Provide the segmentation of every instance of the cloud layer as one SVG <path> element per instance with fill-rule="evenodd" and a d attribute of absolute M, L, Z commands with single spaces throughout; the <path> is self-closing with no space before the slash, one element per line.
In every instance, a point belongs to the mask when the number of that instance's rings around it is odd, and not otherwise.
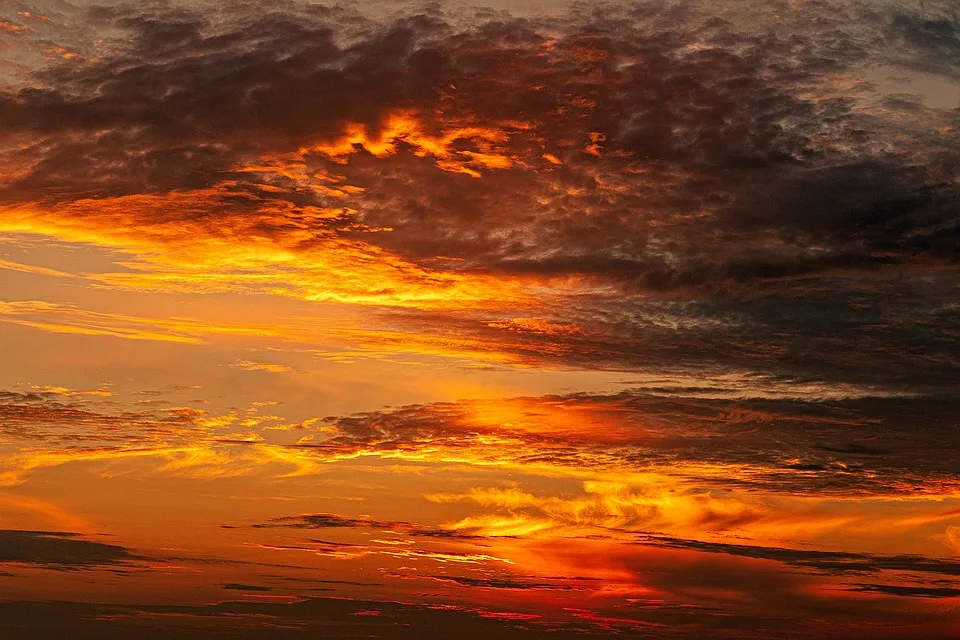
<path fill-rule="evenodd" d="M 578 7 L 552 18 L 433 8 L 391 19 L 357 14 L 351 9 L 285 3 L 265 15 L 239 3 L 215 9 L 117 7 L 96 9 L 85 20 L 108 35 L 71 58 L 41 67 L 0 95 L 7 180 L 0 188 L 6 228 L 96 242 L 134 253 L 133 270 L 99 276 L 108 286 L 195 291 L 254 290 L 323 301 L 406 308 L 406 314 L 386 314 L 381 324 L 438 335 L 466 334 L 483 349 L 512 353 L 520 360 L 592 368 L 661 369 L 668 366 L 759 372 L 936 391 L 956 375 L 957 179 L 960 154 L 954 111 L 931 105 L 929 97 L 892 92 L 883 78 L 922 70 L 948 85 L 956 76 L 956 22 L 946 8 L 814 3 L 722 7 L 652 2 L 628 6 Z M 34 27 L 11 15 L 8 38 L 29 38 Z"/>
<path fill-rule="evenodd" d="M 376 635 L 386 637 L 949 638 L 960 601 L 960 314 L 960 130 L 960 22 L 950 2 L 818 0 L 549 3 L 549 11 L 486 9 L 451 3 L 330 6 L 295 0 L 259 6 L 245 0 L 76 5 L 57 0 L 36 7 L 9 1 L 0 10 L 0 322 L 14 351 L 0 399 L 0 586 L 23 601 L 0 603 L 0 635 L 238 637 Z M 68 531 L 118 531 L 115 544 Z"/>

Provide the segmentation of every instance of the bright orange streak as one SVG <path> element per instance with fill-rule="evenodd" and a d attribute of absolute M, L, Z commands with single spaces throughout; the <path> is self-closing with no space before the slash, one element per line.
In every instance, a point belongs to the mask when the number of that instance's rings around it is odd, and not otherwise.
<path fill-rule="evenodd" d="M 6 207 L 0 210 L 0 232 L 32 233 L 117 249 L 136 256 L 124 272 L 87 275 L 90 279 L 114 286 L 148 291 L 261 292 L 320 302 L 434 309 L 502 308 L 504 304 L 522 307 L 533 303 L 534 297 L 529 284 L 520 279 L 430 271 L 365 242 L 340 238 L 325 228 L 325 220 L 350 215 L 346 210 L 296 209 L 287 204 L 263 205 L 257 214 L 210 216 L 210 212 L 221 208 L 228 184 L 207 190 L 84 200 L 46 210 L 33 206 Z"/>
<path fill-rule="evenodd" d="M 78 277 L 73 274 L 34 265 L 26 265 L 9 261 L 0 258 L 0 269 L 3 269 L 52 277 L 69 278 Z"/>
<path fill-rule="evenodd" d="M 79 531 L 87 528 L 87 520 L 70 513 L 62 508 L 48 502 L 22 496 L 0 494 L 0 513 L 14 517 L 9 520 L 3 521 L 5 527 L 23 527 L 23 514 L 29 514 L 33 516 L 39 516 L 43 522 L 50 523 L 59 528 L 72 531 Z"/>
<path fill-rule="evenodd" d="M 341 162 L 346 162 L 346 157 L 357 152 L 360 147 L 376 157 L 384 157 L 396 154 L 400 142 L 409 146 L 414 154 L 421 157 L 431 156 L 437 159 L 436 166 L 448 172 L 465 174 L 475 178 L 481 177 L 480 169 L 508 169 L 515 165 L 515 159 L 495 149 L 509 140 L 508 134 L 499 128 L 470 125 L 463 126 L 452 123 L 437 135 L 431 135 L 414 112 L 399 112 L 388 116 L 381 130 L 376 134 L 370 132 L 366 125 L 358 123 L 348 125 L 343 136 L 331 142 L 323 142 L 301 148 L 299 155 L 321 154 Z M 457 141 L 468 141 L 476 145 L 478 151 L 458 150 L 453 148 Z"/>
<path fill-rule="evenodd" d="M 272 336 L 279 337 L 284 334 L 275 327 L 235 323 L 211 323 L 185 318 L 159 319 L 90 311 L 71 306 L 37 301 L 0 302 L 0 321 L 49 330 L 54 332 L 90 335 L 102 335 L 141 340 L 154 340 L 195 344 L 203 342 L 201 336 L 208 335 Z"/>
<path fill-rule="evenodd" d="M 492 349 L 490 344 L 467 337 L 434 336 L 409 332 L 357 327 L 344 327 L 339 324 L 360 324 L 357 319 L 313 318 L 298 317 L 279 319 L 273 324 L 262 324 L 206 321 L 193 318 L 155 318 L 93 311 L 67 305 L 36 301 L 0 302 L 0 321 L 60 333 L 170 342 L 189 344 L 202 344 L 217 336 L 273 339 L 291 342 L 313 344 L 322 339 L 324 343 L 333 343 L 333 347 L 309 347 L 304 351 L 338 362 L 353 362 L 359 359 L 386 360 L 405 354 L 446 358 L 484 363 L 508 364 L 521 367 L 526 365 L 515 356 Z M 283 373 L 290 367 L 241 360 L 233 365 L 237 368 Z"/>

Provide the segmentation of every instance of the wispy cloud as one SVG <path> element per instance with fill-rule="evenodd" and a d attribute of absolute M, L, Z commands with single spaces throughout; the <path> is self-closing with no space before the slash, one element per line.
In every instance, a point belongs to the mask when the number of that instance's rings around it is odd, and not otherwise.
<path fill-rule="evenodd" d="M 291 371 L 291 367 L 285 365 L 259 362 L 258 361 L 244 360 L 239 360 L 231 365 L 231 367 L 241 369 L 248 371 L 262 371 L 272 373 L 282 373 Z"/>

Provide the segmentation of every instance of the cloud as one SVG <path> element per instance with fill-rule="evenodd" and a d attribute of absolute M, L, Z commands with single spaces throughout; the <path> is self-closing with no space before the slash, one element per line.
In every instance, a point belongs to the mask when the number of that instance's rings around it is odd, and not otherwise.
<path fill-rule="evenodd" d="M 294 298 L 300 308 L 336 308 L 335 319 L 293 318 L 266 325 L 120 314 L 38 299 L 0 301 L 0 322 L 66 334 L 202 345 L 217 338 L 263 338 L 324 357 L 442 356 L 459 364 L 631 373 L 633 390 L 614 395 L 575 394 L 414 405 L 342 416 L 282 418 L 250 409 L 122 411 L 89 392 L 50 386 L 0 393 L 0 484 L 18 484 L 40 469 L 77 462 L 125 473 L 202 477 L 316 475 L 336 461 L 383 462 L 468 471 L 478 480 L 428 492 L 434 523 L 326 512 L 284 516 L 249 525 L 259 553 L 429 566 L 430 587 L 543 604 L 583 585 L 553 575 L 583 570 L 600 584 L 554 628 L 529 610 L 410 607 L 393 603 L 304 599 L 243 581 L 218 585 L 247 601 L 198 606 L 3 605 L 5 624 L 63 635 L 70 626 L 109 636 L 105 620 L 167 635 L 202 621 L 251 634 L 350 632 L 493 637 L 574 632 L 707 636 L 743 630 L 764 634 L 941 636 L 959 569 L 953 559 L 803 548 L 807 542 L 859 540 L 883 525 L 884 541 L 957 545 L 957 423 L 960 152 L 956 112 L 890 78 L 927 78 L 946 96 L 959 76 L 960 27 L 949 3 L 700 2 L 574 5 L 550 15 L 431 6 L 367 11 L 286 1 L 266 9 L 247 2 L 130 5 L 85 9 L 52 2 L 49 11 L 11 5 L 0 20 L 4 83 L 0 90 L 0 233 L 99 246 L 115 260 L 104 272 L 71 274 L 6 259 L 0 269 L 121 293 L 253 294 Z M 117 567 L 136 559 L 130 550 L 64 532 L 0 531 L 0 561 L 47 568 Z M 236 370 L 283 373 L 288 365 L 228 359 Z M 439 576 L 449 566 L 472 574 Z"/>
<path fill-rule="evenodd" d="M 955 551 L 960 552 L 960 526 L 948 526 L 945 533 L 946 541 L 948 545 Z"/>
<path fill-rule="evenodd" d="M 806 4 L 797 12 L 789 4 L 648 4 L 537 16 L 431 9 L 378 17 L 338 8 L 286 3 L 265 15 L 239 3 L 212 8 L 122 6 L 96 9 L 86 19 L 106 34 L 95 57 L 38 66 L 28 82 L 0 94 L 6 138 L 3 229 L 102 244 L 132 255 L 126 269 L 96 277 L 104 286 L 162 291 L 253 291 L 323 302 L 391 308 L 375 316 L 380 327 L 419 345 L 413 334 L 467 337 L 472 351 L 502 354 L 516 362 L 600 369 L 777 372 L 789 378 L 938 393 L 957 374 L 956 325 L 951 296 L 957 277 L 957 128 L 951 110 L 924 106 L 873 81 L 866 66 L 902 74 L 921 67 L 948 81 L 957 27 L 945 4 L 917 8 Z"/>
<path fill-rule="evenodd" d="M 765 509 L 738 499 L 714 497 L 704 492 L 679 489 L 668 481 L 647 477 L 645 482 L 618 482 L 607 480 L 587 480 L 583 486 L 584 495 L 575 497 L 539 496 L 508 490 L 476 488 L 466 495 L 437 494 L 426 496 L 429 500 L 437 502 L 473 502 L 498 512 L 494 514 L 472 515 L 445 526 L 454 532 L 490 537 L 533 536 L 582 536 L 612 534 L 640 530 L 694 530 L 702 534 L 730 530 L 749 530 L 755 523 L 777 518 Z"/>
<path fill-rule="evenodd" d="M 266 442 L 258 431 L 270 427 L 275 433 L 307 424 L 287 425 L 282 417 L 261 412 L 262 407 L 276 403 L 255 402 L 246 409 L 235 408 L 217 412 L 193 407 L 173 406 L 154 409 L 118 410 L 116 400 L 95 394 L 96 401 L 55 387 L 51 390 L 24 392 L 0 391 L 0 435 L 4 439 L 3 455 L 0 459 L 0 484 L 7 486 L 21 484 L 36 470 L 68 464 L 101 461 L 120 464 L 124 461 L 142 460 L 153 473 L 216 477 L 248 474 L 277 465 L 277 469 L 313 472 L 317 470 L 316 462 L 290 455 L 288 446 Z"/>
<path fill-rule="evenodd" d="M 395 533 L 399 532 L 415 536 L 431 538 L 474 538 L 468 533 L 461 533 L 448 528 L 436 527 L 427 527 L 404 521 L 383 521 L 365 517 L 353 518 L 331 513 L 322 513 L 318 514 L 305 514 L 297 516 L 281 516 L 266 522 L 250 525 L 255 529 L 269 529 L 273 528 L 294 529 L 369 529 Z"/>
<path fill-rule="evenodd" d="M 915 13 L 901 10 L 894 13 L 888 24 L 888 32 L 898 44 L 904 45 L 901 54 L 905 62 L 915 65 L 923 69 L 957 77 L 960 67 L 960 24 L 954 12 L 949 11 L 946 7 L 937 7 L 927 13 Z"/>
<path fill-rule="evenodd" d="M 873 637 L 856 632 L 865 615 L 924 634 L 924 624 L 934 638 L 949 617 L 925 606 L 861 598 L 854 594 L 867 592 L 923 600 L 955 597 L 952 583 L 957 576 L 957 563 L 948 558 L 829 551 L 703 541 L 644 534 L 617 537 L 615 529 L 603 534 L 573 536 L 569 530 L 542 535 L 542 531 L 514 532 L 511 536 L 442 540 L 442 547 L 423 547 L 407 527 L 385 539 L 370 539 L 369 534 L 343 531 L 353 542 L 305 539 L 261 546 L 282 553 L 310 553 L 351 563 L 377 555 L 405 562 L 428 559 L 457 574 L 387 573 L 388 580 L 426 580 L 486 594 L 482 596 L 524 612 L 528 605 L 539 606 L 545 590 L 554 602 L 565 602 L 563 628 L 579 619 L 594 632 L 642 630 L 661 625 L 676 630 L 676 637 L 686 637 L 687 625 L 713 629 L 714 613 L 729 624 L 733 618 L 741 635 L 761 626 L 766 634 L 795 634 L 796 626 L 811 619 L 828 620 L 843 637 Z M 281 528 L 335 530 L 370 527 L 371 519 L 328 514 L 275 519 Z M 827 627 L 812 632 L 821 638 Z M 865 575 L 878 582 L 864 583 Z"/>
<path fill-rule="evenodd" d="M 42 531 L 0 530 L 0 562 L 32 564 L 54 569 L 67 570 L 87 569 L 105 566 L 122 566 L 140 558 L 121 546 L 82 539 L 75 533 Z"/>
<path fill-rule="evenodd" d="M 448 582 L 472 588 L 516 590 L 570 590 L 576 588 L 570 585 L 546 582 L 540 582 L 503 578 L 477 578 L 462 576 L 430 576 L 431 579 L 443 582 Z"/>
<path fill-rule="evenodd" d="M 949 559 L 932 558 L 915 555 L 878 555 L 863 553 L 792 549 L 775 547 L 754 546 L 652 537 L 642 543 L 667 547 L 778 561 L 789 565 L 831 574 L 873 574 L 885 571 L 936 574 L 954 577 L 960 576 L 960 562 Z M 874 590 L 894 594 L 895 586 L 888 592 L 879 585 L 859 585 L 866 591 Z M 902 595 L 911 595 L 905 586 Z M 923 589 L 918 587 L 917 595 L 922 595 Z"/>
<path fill-rule="evenodd" d="M 547 507 L 618 519 L 630 515 L 609 510 L 618 503 L 639 517 L 673 489 L 682 489 L 675 507 L 686 505 L 681 521 L 727 527 L 762 517 L 753 507 L 706 495 L 705 491 L 761 491 L 800 499 L 813 491 L 825 498 L 843 499 L 952 496 L 958 489 L 954 438 L 956 403 L 946 397 L 934 403 L 924 398 L 878 398 L 826 401 L 729 397 L 710 388 L 667 388 L 660 394 L 651 388 L 612 395 L 581 394 L 432 403 L 342 416 L 316 416 L 293 422 L 260 410 L 260 406 L 219 411 L 187 407 L 118 411 L 101 396 L 72 395 L 58 389 L 0 393 L 0 430 L 13 448 L 3 461 L 5 483 L 21 482 L 32 470 L 78 461 L 155 458 L 158 472 L 191 474 L 318 473 L 329 463 L 372 457 L 391 460 L 501 468 L 595 483 L 583 501 L 555 502 L 529 491 L 499 487 L 477 488 L 473 493 L 452 492 L 436 499 L 474 502 L 481 506 L 512 509 Z M 298 443 L 290 444 L 285 434 L 291 429 L 302 433 Z M 318 514 L 313 525 L 335 525 Z"/>
<path fill-rule="evenodd" d="M 81 631 L 80 639 L 108 637 L 121 625 L 146 638 L 159 638 L 174 633 L 189 640 L 214 637 L 204 623 L 215 620 L 218 634 L 226 630 L 253 639 L 276 637 L 278 632 L 294 638 L 308 638 L 337 629 L 349 629 L 349 633 L 373 633 L 392 640 L 413 640 L 427 633 L 470 640 L 494 637 L 510 640 L 529 638 L 572 640 L 583 637 L 589 626 L 582 624 L 540 623 L 536 616 L 506 609 L 500 610 L 479 606 L 467 607 L 456 605 L 430 606 L 383 601 L 337 598 L 295 598 L 282 601 L 231 601 L 197 606 L 152 604 L 134 606 L 89 603 L 41 602 L 0 603 L 0 609 L 9 628 L 25 633 L 39 629 L 53 637 Z"/>
<path fill-rule="evenodd" d="M 259 544 L 260 548 L 283 552 L 307 552 L 322 557 L 339 560 L 352 561 L 370 556 L 414 561 L 419 560 L 430 560 L 439 564 L 487 566 L 492 563 L 511 565 L 515 563 L 509 559 L 478 550 L 459 551 L 455 550 L 413 547 L 403 540 L 372 540 L 370 544 L 362 544 L 313 539 L 308 539 L 296 544 Z"/>
<path fill-rule="evenodd" d="M 272 590 L 272 588 L 263 586 L 238 583 L 227 583 L 222 585 L 222 589 L 249 592 L 268 592 Z"/>
<path fill-rule="evenodd" d="M 643 470 L 688 477 L 694 484 L 742 489 L 748 487 L 805 496 L 813 489 L 824 495 L 947 494 L 956 481 L 951 428 L 953 404 L 949 399 L 935 404 L 922 399 L 867 399 L 830 402 L 771 399 L 751 400 L 663 396 L 626 393 L 612 396 L 575 395 L 418 405 L 329 419 L 320 437 L 301 446 L 320 455 L 350 455 L 355 452 L 401 457 L 429 447 L 440 459 L 531 468 L 581 469 L 587 475 L 608 470 Z M 504 504 L 537 504 L 536 498 L 515 491 L 467 497 L 487 500 L 502 499 Z"/>
<path fill-rule="evenodd" d="M 379 521 L 368 518 L 349 518 L 336 514 L 311 514 L 292 517 L 282 517 L 267 523 L 252 525 L 256 528 L 268 528 L 275 527 L 312 529 L 333 528 L 361 527 L 395 529 L 407 529 L 411 527 L 410 523 Z"/>
<path fill-rule="evenodd" d="M 272 328 L 240 325 L 217 324 L 184 318 L 156 318 L 138 317 L 122 314 L 98 312 L 80 308 L 75 305 L 51 303 L 37 300 L 7 302 L 0 301 L 0 321 L 8 322 L 58 333 L 81 335 L 106 336 L 137 340 L 148 340 L 195 344 L 203 342 L 201 336 L 222 334 L 247 335 L 269 335 Z"/>
<path fill-rule="evenodd" d="M 2 259 L 0 259 L 0 269 L 4 269 L 9 270 L 40 275 L 63 278 L 71 278 L 76 277 L 76 275 L 34 265 L 26 265 Z"/>
<path fill-rule="evenodd" d="M 239 360 L 231 365 L 231 367 L 251 371 L 262 371 L 272 373 L 282 373 L 292 371 L 291 367 L 285 365 L 266 363 L 248 360 Z"/>
<path fill-rule="evenodd" d="M 945 587 L 921 587 L 913 586 L 864 584 L 859 586 L 858 591 L 896 596 L 927 598 L 955 598 L 960 597 L 960 589 Z"/>
<path fill-rule="evenodd" d="M 0 31 L 13 34 L 22 33 L 28 31 L 28 27 L 22 24 L 20 24 L 6 20 L 0 20 Z"/>

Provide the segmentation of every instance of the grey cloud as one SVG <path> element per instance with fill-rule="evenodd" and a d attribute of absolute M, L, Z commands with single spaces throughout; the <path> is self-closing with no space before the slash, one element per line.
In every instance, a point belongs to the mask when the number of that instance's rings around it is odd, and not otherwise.
<path fill-rule="evenodd" d="M 952 11 L 945 7 L 941 11 L 934 10 L 923 13 L 912 13 L 905 11 L 896 11 L 890 20 L 888 28 L 891 36 L 897 42 L 906 46 L 907 57 L 905 62 L 912 63 L 925 70 L 950 74 L 957 78 L 960 74 L 960 20 L 954 7 Z"/>

